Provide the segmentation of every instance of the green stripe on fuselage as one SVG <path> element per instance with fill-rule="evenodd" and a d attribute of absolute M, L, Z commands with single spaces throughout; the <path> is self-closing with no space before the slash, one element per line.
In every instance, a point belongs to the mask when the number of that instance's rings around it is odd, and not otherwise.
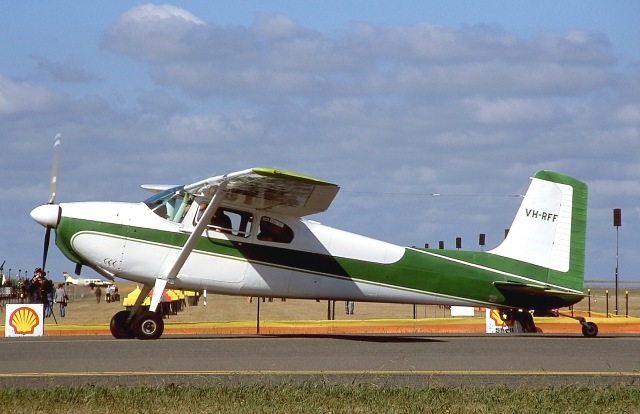
<path fill-rule="evenodd" d="M 327 253 L 309 253 L 281 247 L 252 244 L 245 240 L 238 242 L 214 238 L 201 237 L 194 249 L 202 252 L 288 269 L 342 279 L 351 279 L 359 282 L 445 297 L 457 298 L 478 303 L 494 303 L 498 305 L 519 307 L 517 303 L 507 303 L 506 299 L 493 285 L 494 280 L 527 283 L 523 279 L 509 275 L 525 275 L 532 280 L 545 281 L 547 276 L 547 269 L 486 253 L 451 250 L 434 250 L 406 249 L 402 258 L 397 263 L 385 264 L 332 256 Z M 185 244 L 188 234 L 77 219 L 63 218 L 57 229 L 56 244 L 70 260 L 81 263 L 81 259 L 65 241 L 71 240 L 72 236 L 81 231 L 97 232 L 147 243 L 157 244 L 179 249 Z"/>

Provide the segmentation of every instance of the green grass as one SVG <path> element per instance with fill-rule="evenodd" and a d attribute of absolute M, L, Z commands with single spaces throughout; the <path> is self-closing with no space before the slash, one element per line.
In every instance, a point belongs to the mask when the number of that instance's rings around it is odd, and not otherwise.
<path fill-rule="evenodd" d="M 392 413 L 564 413 L 640 413 L 640 388 L 634 386 L 593 388 L 570 386 L 539 388 L 516 388 L 496 387 L 474 388 L 442 387 L 409 388 L 401 387 L 380 387 L 372 385 L 332 385 L 320 383 L 307 383 L 300 385 L 214 385 L 205 387 L 175 386 L 156 387 L 138 386 L 47 388 L 42 390 L 24 389 L 0 389 L 0 412 L 13 413 L 65 413 L 72 412 L 95 413 L 174 413 L 189 412 L 206 413 Z"/>

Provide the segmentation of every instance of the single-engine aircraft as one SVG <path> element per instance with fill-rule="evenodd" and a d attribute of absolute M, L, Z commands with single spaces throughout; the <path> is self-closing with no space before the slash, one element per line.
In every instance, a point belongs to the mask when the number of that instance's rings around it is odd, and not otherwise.
<path fill-rule="evenodd" d="M 70 284 L 82 286 L 89 286 L 102 287 L 114 285 L 114 281 L 106 281 L 101 279 L 95 278 L 91 278 L 87 279 L 83 278 L 74 278 L 66 272 L 63 272 L 63 276 L 66 284 Z"/>
<path fill-rule="evenodd" d="M 475 306 L 499 309 L 504 321 L 518 321 L 526 332 L 536 332 L 531 312 L 541 314 L 578 303 L 584 297 L 583 289 L 587 204 L 587 185 L 573 178 L 553 171 L 540 171 L 535 174 L 506 237 L 499 246 L 486 252 L 403 247 L 329 227 L 303 217 L 326 211 L 340 189 L 336 184 L 286 170 L 260 167 L 210 177 L 190 184 L 175 186 L 142 186 L 155 194 L 139 203 L 99 202 L 55 203 L 59 142 L 59 134 L 56 138 L 49 202 L 30 212 L 33 219 L 45 227 L 43 262 L 45 266 L 51 228 L 56 230 L 56 244 L 65 256 L 76 264 L 76 274 L 84 264 L 110 280 L 117 277 L 140 283 L 143 289 L 132 309 L 116 312 L 109 325 L 114 338 L 157 339 L 163 334 L 164 325 L 161 315 L 155 312 L 162 293 L 168 285 L 176 289 L 203 290 L 231 295 L 420 304 Z M 584 336 L 593 337 L 599 332 L 596 324 L 578 316 Z M 140 305 L 153 290 L 150 310 L 143 310 Z"/>

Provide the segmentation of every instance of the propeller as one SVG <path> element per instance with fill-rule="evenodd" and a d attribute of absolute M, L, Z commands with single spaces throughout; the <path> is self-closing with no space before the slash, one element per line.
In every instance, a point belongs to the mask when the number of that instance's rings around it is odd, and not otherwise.
<path fill-rule="evenodd" d="M 53 162 L 50 182 L 48 206 L 54 204 L 57 190 L 57 181 L 59 158 L 59 150 L 61 142 L 61 134 L 57 133 L 54 139 L 53 154 Z M 48 252 L 50 242 L 51 226 L 46 224 L 45 228 L 44 243 L 43 249 L 42 266 L 43 272 L 46 272 L 45 269 Z"/>

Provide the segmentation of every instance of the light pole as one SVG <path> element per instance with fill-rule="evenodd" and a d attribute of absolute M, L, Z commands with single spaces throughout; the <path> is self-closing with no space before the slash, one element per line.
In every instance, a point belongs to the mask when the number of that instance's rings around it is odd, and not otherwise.
<path fill-rule="evenodd" d="M 618 260 L 619 254 L 618 250 L 619 244 L 619 228 L 621 225 L 621 208 L 617 208 L 613 210 L 613 224 L 616 228 L 616 255 L 615 278 L 615 314 L 618 315 L 618 299 L 619 277 Z"/>

